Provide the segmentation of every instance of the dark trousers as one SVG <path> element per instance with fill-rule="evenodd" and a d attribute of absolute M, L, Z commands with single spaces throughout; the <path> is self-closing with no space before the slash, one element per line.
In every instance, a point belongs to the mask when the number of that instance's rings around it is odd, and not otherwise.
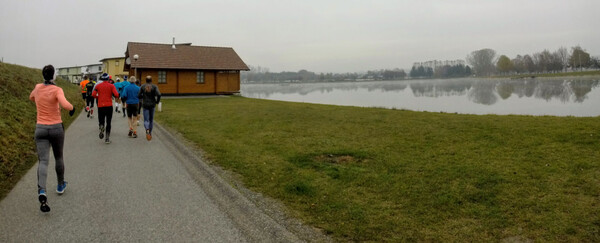
<path fill-rule="evenodd" d="M 110 134 L 111 128 L 111 124 L 113 111 L 112 106 L 107 106 L 109 107 L 98 107 L 98 116 L 99 124 L 100 126 L 105 125 L 106 133 L 106 134 Z M 106 121 L 106 125 L 105 123 Z"/>
<path fill-rule="evenodd" d="M 89 106 L 90 108 L 94 107 L 94 98 L 90 96 L 88 96 L 86 100 L 86 106 Z"/>

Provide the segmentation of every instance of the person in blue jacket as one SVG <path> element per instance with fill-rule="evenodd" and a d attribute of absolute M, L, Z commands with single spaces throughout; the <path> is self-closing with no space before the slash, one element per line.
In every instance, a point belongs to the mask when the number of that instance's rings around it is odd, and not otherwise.
<path fill-rule="evenodd" d="M 115 87 L 120 95 L 122 95 L 124 88 L 124 87 L 128 85 L 129 83 L 126 78 L 122 81 L 117 77 L 117 82 L 114 83 Z M 120 111 L 121 108 L 123 112 L 123 117 L 125 117 L 126 116 L 125 111 L 125 103 L 121 98 L 117 98 L 116 100 L 115 98 L 116 108 L 115 112 L 119 113 Z"/>
<path fill-rule="evenodd" d="M 130 83 L 124 87 L 121 96 L 122 100 L 125 102 L 126 106 L 128 120 L 129 130 L 128 136 L 130 137 L 137 138 L 137 125 L 136 127 L 137 120 L 137 116 L 139 101 L 138 95 L 140 88 L 135 84 L 136 80 L 136 77 L 130 77 Z"/>

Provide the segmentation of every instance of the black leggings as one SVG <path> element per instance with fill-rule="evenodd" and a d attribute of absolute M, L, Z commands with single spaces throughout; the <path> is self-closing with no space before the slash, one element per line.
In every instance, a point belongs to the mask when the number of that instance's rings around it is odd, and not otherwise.
<path fill-rule="evenodd" d="M 94 107 L 94 98 L 90 96 L 88 96 L 86 100 L 86 106 L 90 106 L 88 107 L 92 108 Z"/>
<path fill-rule="evenodd" d="M 106 133 L 109 134 L 110 134 L 111 128 L 111 124 L 113 111 L 112 106 L 107 106 L 109 107 L 98 107 L 98 115 L 99 125 L 101 126 L 105 124 L 105 119 L 106 121 L 106 127 L 105 125 Z"/>

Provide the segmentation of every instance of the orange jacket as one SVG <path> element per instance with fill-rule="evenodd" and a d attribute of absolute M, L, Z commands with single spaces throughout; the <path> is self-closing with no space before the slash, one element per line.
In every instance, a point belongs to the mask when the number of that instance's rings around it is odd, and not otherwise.
<path fill-rule="evenodd" d="M 63 90 L 59 86 L 53 85 L 37 84 L 34 89 L 30 94 L 29 99 L 36 103 L 37 113 L 37 124 L 51 125 L 56 124 L 62 123 L 59 104 L 66 110 L 73 110 L 73 106 L 66 99 Z"/>
<path fill-rule="evenodd" d="M 85 80 L 80 83 L 81 89 L 81 93 L 86 93 L 86 84 L 90 82 L 89 80 Z"/>

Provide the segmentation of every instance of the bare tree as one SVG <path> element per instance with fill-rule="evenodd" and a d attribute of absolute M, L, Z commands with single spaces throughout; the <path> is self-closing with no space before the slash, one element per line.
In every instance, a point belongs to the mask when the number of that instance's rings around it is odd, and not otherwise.
<path fill-rule="evenodd" d="M 493 74 L 496 68 L 495 64 L 496 52 L 491 49 L 483 49 L 475 51 L 468 55 L 466 59 L 468 63 L 472 66 L 476 74 L 480 76 L 487 76 Z"/>
<path fill-rule="evenodd" d="M 560 62 L 562 66 L 562 71 L 566 70 L 568 64 L 569 58 L 569 53 L 567 48 L 565 47 L 560 47 L 555 53 L 559 59 Z"/>

